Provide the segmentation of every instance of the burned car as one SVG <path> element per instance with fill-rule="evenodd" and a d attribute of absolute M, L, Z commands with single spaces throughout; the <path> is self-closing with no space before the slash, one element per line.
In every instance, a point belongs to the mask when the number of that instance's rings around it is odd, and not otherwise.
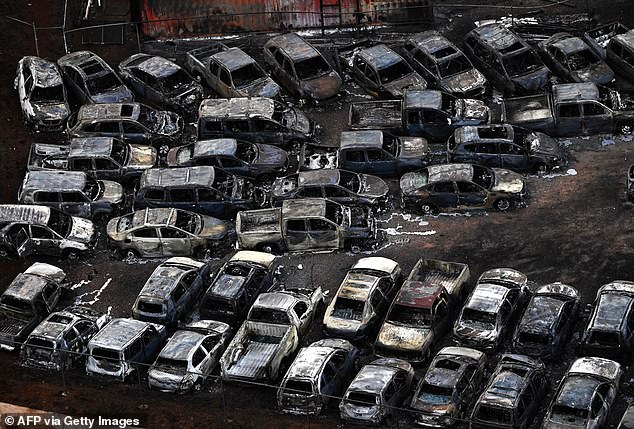
<path fill-rule="evenodd" d="M 210 268 L 208 264 L 185 257 L 173 257 L 162 263 L 154 270 L 139 293 L 132 307 L 132 314 L 134 319 L 170 326 L 174 326 L 189 313 L 197 301 L 199 296 L 209 283 Z"/>
<path fill-rule="evenodd" d="M 477 350 L 464 347 L 444 347 L 438 353 L 430 364 L 425 374 L 416 387 L 410 406 L 413 410 L 417 424 L 424 427 L 439 428 L 449 428 L 466 419 L 470 410 L 471 402 L 479 390 L 486 371 L 487 358 L 485 354 Z"/>
<path fill-rule="evenodd" d="M 634 202 L 634 164 L 633 164 L 629 166 L 627 174 L 626 185 L 626 197 L 628 201 L 633 202 Z"/>
<path fill-rule="evenodd" d="M 88 375 L 96 375 L 115 378 L 123 382 L 136 372 L 143 371 L 145 367 L 153 362 L 167 338 L 167 330 L 165 326 L 128 318 L 114 318 L 88 342 L 88 355 L 86 361 L 86 371 Z"/>
<path fill-rule="evenodd" d="M 273 76 L 289 94 L 302 98 L 309 98 L 317 100 L 327 99 L 336 96 L 340 91 L 342 80 L 338 73 L 334 70 L 317 49 L 295 33 L 288 33 L 276 36 L 268 40 L 263 47 L 263 57 L 265 62 L 271 70 Z"/>
<path fill-rule="evenodd" d="M 514 314 L 520 311 L 529 292 L 526 275 L 518 271 L 508 268 L 499 268 L 487 271 L 481 275 L 474 289 L 467 300 L 453 328 L 453 333 L 460 343 L 489 352 L 494 351 L 500 344 L 505 334 L 513 329 L 508 325 Z"/>
<path fill-rule="evenodd" d="M 618 392 L 620 379 L 622 374 L 621 365 L 608 359 L 593 357 L 583 357 L 574 361 L 563 378 L 544 418 L 541 428 L 546 429 L 571 429 L 578 428 L 591 429 L 605 427 L 608 422 L 608 415 Z"/>
<path fill-rule="evenodd" d="M 396 408 L 400 407 L 408 394 L 414 374 L 411 364 L 400 359 L 382 358 L 373 361 L 362 368 L 355 377 L 346 391 L 339 406 L 341 418 L 351 423 L 380 425 L 383 420 L 394 413 Z"/>
<path fill-rule="evenodd" d="M 166 392 L 180 392 L 188 390 L 203 382 L 213 371 L 231 336 L 231 329 L 227 324 L 212 320 L 200 320 L 188 324 L 181 328 L 172 335 L 148 371 L 148 383 L 150 388 Z"/>
<path fill-rule="evenodd" d="M 617 35 L 611 38 L 607 45 L 607 56 L 606 61 L 616 71 L 626 77 L 632 82 L 634 79 L 634 30 L 630 30 L 623 34 Z"/>
<path fill-rule="evenodd" d="M 176 111 L 186 116 L 195 114 L 202 97 L 202 87 L 182 68 L 173 62 L 162 57 L 139 53 L 131 56 L 121 62 L 118 67 L 120 75 L 133 91 L 143 99 L 156 105 L 165 107 L 170 110 Z"/>
<path fill-rule="evenodd" d="M 470 419 L 470 429 L 484 429 L 499 428 L 516 429 L 529 427 L 537 412 L 541 401 L 547 392 L 548 384 L 545 374 L 545 366 L 541 361 L 523 355 L 511 354 L 504 354 L 499 361 L 483 392 L 476 401 Z"/>
<path fill-rule="evenodd" d="M 220 243 L 228 234 L 228 227 L 222 220 L 180 209 L 166 207 L 152 209 L 148 208 L 111 219 L 106 226 L 106 231 L 111 243 L 121 254 L 148 257 L 204 255 L 207 250 Z"/>
<path fill-rule="evenodd" d="M 575 37 L 568 33 L 557 33 L 538 44 L 539 51 L 546 63 L 553 72 L 568 82 L 593 82 L 597 84 L 605 84 L 614 80 L 614 73 L 599 55 L 579 37 Z"/>
<path fill-rule="evenodd" d="M 48 206 L 62 211 L 70 215 L 91 218 L 95 218 L 108 215 L 122 207 L 124 203 L 123 185 L 113 181 L 95 179 L 84 172 L 76 171 L 31 171 L 26 173 L 25 177 L 18 193 L 18 201 L 25 204 L 35 204 Z"/>
<path fill-rule="evenodd" d="M 618 429 L 633 429 L 634 427 L 634 404 L 629 404 L 622 417 L 617 428 Z"/>
<path fill-rule="evenodd" d="M 383 257 L 368 257 L 359 259 L 347 273 L 336 294 L 326 309 L 323 320 L 323 329 L 325 334 L 332 337 L 341 337 L 360 340 L 372 334 L 386 311 L 398 286 L 401 279 L 401 268 L 397 262 Z"/>
<path fill-rule="evenodd" d="M 45 170 L 82 171 L 91 175 L 100 180 L 113 180 L 122 183 L 127 183 L 139 177 L 143 171 L 154 166 L 157 160 L 157 150 L 152 147 L 126 143 L 114 138 L 104 137 L 73 138 L 68 145 L 55 145 L 40 143 L 33 143 L 30 150 L 27 168 L 30 171 Z"/>
<path fill-rule="evenodd" d="M 350 72 L 354 80 L 366 91 L 375 97 L 396 98 L 402 97 L 405 89 L 410 88 L 424 90 L 427 86 L 427 82 L 397 53 L 382 43 L 365 49 L 358 50 L 353 57 Z"/>
<path fill-rule="evenodd" d="M 527 197 L 526 184 L 520 174 L 505 169 L 485 167 L 473 164 L 444 164 L 430 166 L 421 170 L 404 174 L 400 180 L 401 203 L 404 208 L 425 214 L 436 214 L 442 211 L 447 212 L 494 208 L 500 211 L 506 211 L 524 201 Z"/>
<path fill-rule="evenodd" d="M 199 310 L 202 317 L 222 321 L 234 327 L 242 322 L 251 306 L 259 294 L 269 290 L 274 283 L 273 266 L 276 257 L 269 253 L 250 251 L 238 251 L 220 268 L 211 281 L 210 285 L 200 302 Z"/>
<path fill-rule="evenodd" d="M 540 287 L 534 292 L 525 310 L 515 331 L 513 339 L 513 347 L 516 352 L 542 358 L 556 359 L 562 352 L 574 328 L 579 309 L 580 297 L 579 292 L 573 287 L 560 283 L 552 283 Z"/>
<path fill-rule="evenodd" d="M 271 205 L 281 205 L 282 201 L 290 199 L 307 198 L 326 198 L 345 205 L 376 205 L 387 201 L 389 189 L 387 184 L 379 177 L 366 174 L 362 174 L 340 169 L 324 169 L 312 171 L 305 171 L 276 179 L 273 183 L 271 190 Z"/>
<path fill-rule="evenodd" d="M 17 256 L 21 258 L 34 254 L 54 256 L 61 256 L 65 259 L 75 259 L 79 254 L 93 249 L 98 238 L 98 234 L 92 221 L 78 217 L 70 216 L 60 211 L 41 205 L 0 205 L 0 256 Z"/>
<path fill-rule="evenodd" d="M 41 58 L 33 56 L 25 56 L 18 63 L 16 77 L 13 84 L 18 93 L 23 117 L 27 126 L 32 127 L 37 131 L 60 131 L 64 129 L 66 119 L 70 114 L 70 108 L 66 91 L 60 72 L 56 64 Z"/>
<path fill-rule="evenodd" d="M 37 368 L 58 371 L 70 368 L 79 361 L 83 364 L 89 340 L 111 319 L 110 314 L 103 314 L 86 307 L 72 306 L 63 310 L 52 313 L 32 331 L 21 348 L 20 365 Z"/>
<path fill-rule="evenodd" d="M 120 78 L 114 71 L 102 58 L 90 51 L 77 51 L 65 55 L 58 59 L 57 63 L 62 72 L 66 83 L 83 104 L 98 103 L 109 103 L 132 102 L 134 98 L 132 93 L 123 83 Z"/>
<path fill-rule="evenodd" d="M 519 172 L 538 172 L 549 171 L 558 166 L 566 159 L 558 141 L 541 132 L 537 132 L 511 125 L 498 125 L 468 126 L 457 129 L 447 142 L 447 157 L 449 162 L 455 162 L 472 163 L 489 167 L 503 168 Z"/>
<path fill-rule="evenodd" d="M 482 96 L 486 90 L 487 82 L 485 77 L 473 65 L 459 48 L 435 30 L 430 30 L 411 36 L 402 47 L 405 57 L 413 67 L 431 86 L 461 98 L 470 98 Z"/>
<path fill-rule="evenodd" d="M 28 336 L 38 325 L 43 319 L 53 312 L 61 297 L 63 284 L 66 278 L 66 273 L 58 267 L 44 263 L 34 263 L 22 273 L 18 274 L 0 297 L 0 349 L 11 351 L 18 349 Z"/>
<path fill-rule="evenodd" d="M 351 379 L 359 358 L 359 350 L 346 340 L 340 339 L 323 339 L 301 349 L 287 371 L 277 392 L 277 401 L 280 411 L 288 413 L 318 415 L 328 404 L 331 398 L 341 395 Z"/>

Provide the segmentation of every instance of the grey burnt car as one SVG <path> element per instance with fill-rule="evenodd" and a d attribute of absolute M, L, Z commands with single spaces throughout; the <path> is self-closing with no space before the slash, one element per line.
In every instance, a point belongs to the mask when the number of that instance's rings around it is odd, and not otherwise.
<path fill-rule="evenodd" d="M 278 82 L 289 94 L 303 98 L 309 98 L 317 100 L 327 99 L 336 96 L 340 90 L 342 81 L 339 75 L 324 58 L 322 54 L 309 43 L 295 33 L 288 33 L 276 36 L 268 40 L 263 46 L 263 57 L 273 76 Z"/>
<path fill-rule="evenodd" d="M 634 81 L 634 30 L 630 30 L 625 33 L 617 35 L 611 38 L 608 43 L 606 48 L 607 54 L 606 62 L 618 73 L 626 77 L 631 81 Z"/>
<path fill-rule="evenodd" d="M 459 162 L 472 163 L 490 167 L 504 168 L 509 170 L 521 172 L 533 172 L 548 171 L 558 166 L 565 161 L 565 156 L 559 142 L 546 134 L 507 124 L 497 125 L 466 126 L 457 129 L 449 139 L 447 143 L 447 157 L 449 162 Z"/>
<path fill-rule="evenodd" d="M 42 143 L 32 143 L 27 168 L 30 171 L 45 170 L 82 171 L 91 175 L 100 180 L 113 180 L 122 183 L 126 183 L 139 177 L 143 171 L 154 166 L 157 160 L 157 151 L 154 147 L 126 143 L 114 138 L 106 137 L 73 138 L 68 145 L 54 145 Z"/>
<path fill-rule="evenodd" d="M 555 34 L 538 44 L 538 50 L 545 62 L 554 73 L 568 82 L 593 82 L 597 84 L 605 84 L 614 80 L 614 73 L 611 69 L 598 54 L 580 38 L 564 32 Z"/>
<path fill-rule="evenodd" d="M 132 93 L 123 83 L 120 78 L 114 71 L 101 57 L 90 51 L 77 51 L 65 55 L 58 59 L 57 63 L 62 72 L 65 82 L 83 104 L 96 103 L 110 103 L 131 102 L 134 98 Z"/>
<path fill-rule="evenodd" d="M 175 327 L 178 321 L 186 317 L 197 302 L 199 296 L 209 283 L 210 265 L 185 257 L 173 257 L 162 263 L 154 270 L 139 293 L 132 307 L 132 314 L 134 319 L 141 320 Z"/>
<path fill-rule="evenodd" d="M 163 208 L 145 209 L 111 219 L 107 224 L 106 231 L 111 243 L 121 254 L 147 257 L 204 255 L 208 249 L 220 243 L 228 234 L 228 226 L 222 221 L 212 217 L 179 209 L 167 207 Z"/>
<path fill-rule="evenodd" d="M 87 343 L 112 317 L 108 314 L 104 314 L 87 307 L 71 306 L 63 310 L 52 313 L 33 330 L 21 347 L 20 364 L 24 366 L 57 371 L 69 368 L 77 363 L 83 363 L 87 350 Z"/>
<path fill-rule="evenodd" d="M 118 67 L 121 77 L 139 97 L 153 104 L 181 113 L 186 116 L 195 115 L 202 96 L 202 87 L 182 68 L 166 58 L 140 53 L 131 56 L 121 62 Z"/>
<path fill-rule="evenodd" d="M 629 166 L 627 174 L 626 183 L 626 196 L 629 201 L 634 202 L 634 164 L 633 164 Z"/>
<path fill-rule="evenodd" d="M 227 324 L 212 320 L 200 320 L 185 325 L 172 335 L 148 371 L 148 383 L 150 388 L 166 392 L 182 392 L 193 388 L 206 380 L 217 365 L 218 361 L 231 337 L 231 329 Z"/>
<path fill-rule="evenodd" d="M 402 97 L 405 89 L 410 88 L 424 90 L 427 86 L 427 82 L 409 65 L 405 59 L 384 44 L 380 44 L 364 49 L 358 50 L 353 57 L 350 72 L 354 80 L 366 91 L 375 97 L 398 98 Z"/>
<path fill-rule="evenodd" d="M 323 339 L 301 349 L 287 371 L 277 392 L 277 400 L 279 409 L 284 413 L 318 415 L 324 410 L 330 401 L 331 397 L 341 395 L 351 379 L 358 362 L 359 350 L 346 340 L 340 339 Z"/>
<path fill-rule="evenodd" d="M 395 413 L 395 408 L 400 407 L 408 394 L 414 375 L 414 368 L 407 362 L 399 359 L 389 358 L 380 358 L 366 365 L 360 370 L 346 391 L 339 406 L 341 418 L 351 423 L 380 425 L 384 419 Z"/>
<path fill-rule="evenodd" d="M 486 371 L 487 358 L 485 354 L 474 349 L 463 347 L 444 347 L 439 351 L 430 364 L 426 372 L 414 391 L 410 406 L 414 411 L 415 418 L 418 425 L 428 428 L 449 428 L 468 417 L 471 403 L 480 387 Z"/>
<path fill-rule="evenodd" d="M 629 405 L 623 414 L 618 426 L 617 429 L 634 429 L 634 404 L 629 403 Z"/>
<path fill-rule="evenodd" d="M 411 36 L 402 47 L 404 56 L 416 71 L 427 81 L 429 85 L 462 98 L 472 98 L 482 96 L 487 88 L 487 81 L 483 74 L 475 68 L 471 62 L 459 48 L 435 30 L 430 30 Z"/>
<path fill-rule="evenodd" d="M 389 191 L 387 183 L 379 177 L 338 169 L 324 169 L 312 171 L 305 171 L 275 179 L 271 189 L 271 205 L 281 205 L 282 201 L 289 199 L 306 198 L 327 198 L 344 205 L 375 205 L 385 202 Z"/>
<path fill-rule="evenodd" d="M 32 127 L 37 131 L 63 131 L 66 120 L 70 113 L 67 94 L 60 72 L 56 64 L 47 60 L 33 56 L 25 56 L 18 63 L 14 87 L 18 92 L 23 117 L 27 127 Z"/>
<path fill-rule="evenodd" d="M 546 429 L 573 429 L 577 428 L 592 429 L 607 427 L 609 413 L 619 389 L 619 384 L 622 373 L 621 365 L 611 360 L 597 357 L 582 357 L 573 362 L 561 382 L 544 418 L 541 428 Z"/>

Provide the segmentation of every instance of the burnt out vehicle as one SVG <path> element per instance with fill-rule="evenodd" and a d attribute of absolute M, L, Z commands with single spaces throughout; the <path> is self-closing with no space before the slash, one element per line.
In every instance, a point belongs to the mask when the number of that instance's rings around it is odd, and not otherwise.
<path fill-rule="evenodd" d="M 544 418 L 541 428 L 546 429 L 572 429 L 577 428 L 592 429 L 606 427 L 609 413 L 619 389 L 619 384 L 622 373 L 621 365 L 608 359 L 593 357 L 583 357 L 574 361 L 563 378 Z"/>
<path fill-rule="evenodd" d="M 446 142 L 456 128 L 469 125 L 480 125 L 490 123 L 490 109 L 481 101 L 473 99 L 459 99 L 448 93 L 435 90 L 413 90 L 406 90 L 403 96 L 403 100 L 395 100 L 354 102 L 350 104 L 348 124 L 352 130 L 377 129 L 391 130 L 396 134 L 423 137 L 430 142 Z"/>
<path fill-rule="evenodd" d="M 513 348 L 516 352 L 542 358 L 556 359 L 562 352 L 574 328 L 579 309 L 580 297 L 579 292 L 573 287 L 560 283 L 552 283 L 537 288 L 529 301 L 517 327 L 513 339 Z"/>
<path fill-rule="evenodd" d="M 478 69 L 484 73 L 490 83 L 506 94 L 534 92 L 542 88 L 548 83 L 550 74 L 537 53 L 521 38 L 505 27 L 496 23 L 479 26 L 469 32 L 464 39 L 464 50 Z"/>
<path fill-rule="evenodd" d="M 167 337 L 167 330 L 165 326 L 128 318 L 114 318 L 88 342 L 88 355 L 86 361 L 86 371 L 88 375 L 96 375 L 115 378 L 124 382 L 129 376 L 137 371 L 144 371 L 147 365 L 152 363 L 160 351 Z"/>
<path fill-rule="evenodd" d="M 626 183 L 626 197 L 629 201 L 634 202 L 634 164 L 628 168 Z"/>
<path fill-rule="evenodd" d="M 387 201 L 389 189 L 387 183 L 377 176 L 358 173 L 340 169 L 323 169 L 312 171 L 305 171 L 276 179 L 272 185 L 270 198 L 272 205 L 281 205 L 283 201 L 290 199 L 309 198 L 326 198 L 344 205 L 377 205 Z"/>
<path fill-rule="evenodd" d="M 548 384 L 545 374 L 545 366 L 541 361 L 523 355 L 513 354 L 504 354 L 498 363 L 483 392 L 476 401 L 470 419 L 470 429 L 489 429 L 494 428 L 521 429 L 529 427 L 537 412 L 542 398 L 546 395 Z"/>
<path fill-rule="evenodd" d="M 152 208 L 171 207 L 195 212 L 224 219 L 233 219 L 238 211 L 258 208 L 263 206 L 266 202 L 266 195 L 264 190 L 255 184 L 254 180 L 231 174 L 219 168 L 208 166 L 194 166 L 196 167 L 154 168 L 144 171 L 135 194 L 135 208 Z"/>
<path fill-rule="evenodd" d="M 139 293 L 132 307 L 132 314 L 134 319 L 170 326 L 174 326 L 189 313 L 197 301 L 199 296 L 209 283 L 210 265 L 185 257 L 173 257 L 162 263 L 154 270 Z"/>
<path fill-rule="evenodd" d="M 348 422 L 362 424 L 379 425 L 388 417 L 395 413 L 395 408 L 400 407 L 408 394 L 414 375 L 414 370 L 408 362 L 392 358 L 382 358 L 373 361 L 362 368 L 355 377 L 346 391 L 339 406 L 341 418 Z"/>
<path fill-rule="evenodd" d="M 294 360 L 280 384 L 280 388 L 277 392 L 277 402 L 280 410 L 287 413 L 316 415 L 320 414 L 330 401 L 331 397 L 341 395 L 351 379 L 358 363 L 359 350 L 346 340 L 340 339 L 323 339 L 301 349 Z"/>
<path fill-rule="evenodd" d="M 228 234 L 229 229 L 225 222 L 215 218 L 175 208 L 166 207 L 153 209 L 147 208 L 109 220 L 106 229 L 109 240 L 119 253 L 128 256 L 154 257 L 177 256 L 204 255 L 207 250 L 220 243 Z"/>
<path fill-rule="evenodd" d="M 486 371 L 487 358 L 485 354 L 477 350 L 464 347 L 444 347 L 439 351 L 430 364 L 426 372 L 414 391 L 410 407 L 414 410 L 415 420 L 418 425 L 428 428 L 449 428 L 468 417 L 471 403 L 480 387 Z"/>
<path fill-rule="evenodd" d="M 600 25 L 583 33 L 583 40 L 596 51 L 604 60 L 607 56 L 606 47 L 611 39 L 619 35 L 627 33 L 630 29 L 628 27 L 617 21 L 618 22 L 612 22 Z"/>
<path fill-rule="evenodd" d="M 629 405 L 623 414 L 618 426 L 617 429 L 630 429 L 634 428 L 634 404 L 629 404 Z"/>
<path fill-rule="evenodd" d="M 0 205 L 0 256 L 16 256 L 22 258 L 33 254 L 55 256 L 61 256 L 67 259 L 75 259 L 80 254 L 92 250 L 96 244 L 98 234 L 92 221 L 83 218 L 71 216 L 46 206 L 38 205 L 15 205 Z"/>
<path fill-rule="evenodd" d="M 336 294 L 326 309 L 323 320 L 323 331 L 327 336 L 348 338 L 354 340 L 361 340 L 372 334 L 386 311 L 401 280 L 401 269 L 398 263 L 390 259 L 379 257 L 360 258 L 347 273 Z"/>
<path fill-rule="evenodd" d="M 255 178 L 260 181 L 269 181 L 277 175 L 285 173 L 294 164 L 297 170 L 297 159 L 293 162 L 292 157 L 281 148 L 266 144 L 253 143 L 234 139 L 224 138 L 199 141 L 170 149 L 167 155 L 166 162 L 168 167 L 205 166 L 219 167 L 228 172 L 237 175 Z"/>
<path fill-rule="evenodd" d="M 433 165 L 418 171 L 404 174 L 400 180 L 401 203 L 404 208 L 425 214 L 436 214 L 440 212 L 449 212 L 493 208 L 500 211 L 506 211 L 522 203 L 527 198 L 527 193 L 525 181 L 519 174 L 506 169 L 490 168 L 473 164 L 444 164 Z"/>
<path fill-rule="evenodd" d="M 21 347 L 20 364 L 24 366 L 57 371 L 69 368 L 79 362 L 83 364 L 89 340 L 112 318 L 109 314 L 103 314 L 86 307 L 72 306 L 63 310 L 52 313 L 33 330 Z"/>
<path fill-rule="evenodd" d="M 83 104 L 98 103 L 111 103 L 132 102 L 134 98 L 132 93 L 123 83 L 120 78 L 114 71 L 101 57 L 90 51 L 77 51 L 65 55 L 58 59 L 57 63 L 62 72 L 66 83 L 72 91 Z"/>
<path fill-rule="evenodd" d="M 628 362 L 633 353 L 634 345 L 634 282 L 626 281 L 615 281 L 602 286 L 597 292 L 590 318 L 583 332 L 580 344 L 580 350 L 582 354 L 587 355 L 604 357 L 621 361 Z"/>
<path fill-rule="evenodd" d="M 353 56 L 350 72 L 354 80 L 367 92 L 375 97 L 396 98 L 402 97 L 405 89 L 411 88 L 425 90 L 428 83 L 398 54 L 384 44 L 381 44 L 359 50 Z"/>
<path fill-rule="evenodd" d="M 200 303 L 199 311 L 202 317 L 222 321 L 234 327 L 242 322 L 251 306 L 259 294 L 269 290 L 274 283 L 273 264 L 276 257 L 269 253 L 250 251 L 237 251 L 218 271 L 213 278 Z"/>
<path fill-rule="evenodd" d="M 513 330 L 509 323 L 515 314 L 520 311 L 529 292 L 527 276 L 518 271 L 508 268 L 498 268 L 484 272 L 480 277 L 474 289 L 468 298 L 453 328 L 453 333 L 459 342 L 465 345 L 489 352 L 493 351 L 498 347 L 506 333 Z"/>
<path fill-rule="evenodd" d="M 202 87 L 182 68 L 173 62 L 165 58 L 141 53 L 137 53 L 123 60 L 118 67 L 120 76 L 139 97 L 148 102 L 180 113 L 185 116 L 194 115 L 202 98 Z"/>
<path fill-rule="evenodd" d="M 33 56 L 25 56 L 18 63 L 14 87 L 18 92 L 23 117 L 27 127 L 32 127 L 37 131 L 64 131 L 65 122 L 70 113 L 70 109 L 66 90 L 59 70 L 56 64 L 47 60 Z"/>
<path fill-rule="evenodd" d="M 263 57 L 273 76 L 289 94 L 302 98 L 308 98 L 316 100 L 322 100 L 334 97 L 339 93 L 342 82 L 341 78 L 316 48 L 295 33 L 289 33 L 276 36 L 268 40 L 263 46 Z"/>
<path fill-rule="evenodd" d="M 457 129 L 447 142 L 447 157 L 449 162 L 455 162 L 472 163 L 489 167 L 503 168 L 514 171 L 523 172 L 532 172 L 549 171 L 565 162 L 565 156 L 559 142 L 545 134 L 515 126 L 504 124 L 500 125 L 468 126 Z"/>
<path fill-rule="evenodd" d="M 327 199 L 319 198 L 307 198 L 295 200 L 285 200 L 279 208 L 240 211 L 237 215 L 236 222 L 237 244 L 238 248 L 268 251 L 273 252 L 334 250 L 349 247 L 372 246 L 378 241 L 376 221 L 368 207 L 348 207 Z"/>
<path fill-rule="evenodd" d="M 48 170 L 69 171 L 81 171 L 91 175 L 100 180 L 113 180 L 122 183 L 127 183 L 139 177 L 143 171 L 154 166 L 157 160 L 157 150 L 152 147 L 126 143 L 114 138 L 104 137 L 73 138 L 68 145 L 54 145 L 42 143 L 33 143 L 30 150 L 27 167 L 28 171 Z"/>
<path fill-rule="evenodd" d="M 547 65 L 553 72 L 568 82 L 593 82 L 597 84 L 606 84 L 610 82 L 614 79 L 614 72 L 595 51 L 590 48 L 581 38 L 573 36 L 568 33 L 557 33 L 538 44 L 539 52 Z"/>
<path fill-rule="evenodd" d="M 66 275 L 62 269 L 46 263 L 34 263 L 22 273 L 18 274 L 0 297 L 0 350 L 12 351 L 19 348 L 22 343 L 26 340 L 28 335 L 37 327 L 39 323 L 51 313 L 60 300 Z"/>
<path fill-rule="evenodd" d="M 212 320 L 200 320 L 185 325 L 172 335 L 148 371 L 148 384 L 150 388 L 166 392 L 181 392 L 189 390 L 202 383 L 211 373 L 214 369 L 231 336 L 231 329 L 227 324 Z"/>
<path fill-rule="evenodd" d="M 416 71 L 433 87 L 452 94 L 457 97 L 466 98 L 481 97 L 487 88 L 487 81 L 483 74 L 475 68 L 471 62 L 459 48 L 434 29 L 410 36 L 402 47 L 404 56 Z"/>
<path fill-rule="evenodd" d="M 606 49 L 607 51 L 607 55 L 606 62 L 618 73 L 619 73 L 631 81 L 634 81 L 634 30 L 629 30 L 628 32 L 614 37 L 609 41 Z"/>
<path fill-rule="evenodd" d="M 213 42 L 208 45 L 188 51 L 186 55 L 186 68 L 198 79 L 205 82 L 216 93 L 223 97 L 265 97 L 276 98 L 280 96 L 280 88 L 254 59 L 238 47 L 228 47 L 220 42 Z"/>
<path fill-rule="evenodd" d="M 374 353 L 379 356 L 394 357 L 417 363 L 429 362 L 432 348 L 449 333 L 466 288 L 465 284 L 469 278 L 469 267 L 465 264 L 429 259 L 419 259 L 393 300 L 377 336 L 374 346 Z"/>

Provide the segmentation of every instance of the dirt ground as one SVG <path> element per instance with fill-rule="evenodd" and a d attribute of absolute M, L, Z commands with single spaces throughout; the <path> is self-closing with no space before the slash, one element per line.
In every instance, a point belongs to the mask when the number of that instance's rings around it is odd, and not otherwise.
<path fill-rule="evenodd" d="M 634 228 L 632 205 L 625 203 L 625 176 L 634 156 L 634 141 L 630 138 L 596 136 L 584 139 L 565 139 L 571 154 L 571 164 L 549 175 L 527 177 L 531 198 L 528 207 L 506 213 L 476 213 L 421 218 L 389 208 L 379 213 L 380 223 L 388 238 L 382 248 L 371 254 L 396 259 L 407 274 L 419 258 L 433 258 L 468 263 L 472 274 L 472 285 L 482 271 L 497 267 L 511 267 L 526 273 L 536 285 L 559 281 L 575 286 L 582 292 L 584 304 L 575 339 L 579 336 L 597 289 L 611 280 L 634 280 L 634 259 L 631 239 Z M 1 352 L 0 357 L 0 401 L 72 415 L 86 415 L 132 413 L 148 416 L 147 426 L 152 428 L 343 427 L 334 403 L 323 417 L 313 418 L 286 416 L 277 412 L 273 387 L 227 385 L 211 379 L 198 391 L 182 396 L 163 394 L 149 390 L 142 379 L 124 384 L 86 376 L 81 367 L 63 374 L 40 372 L 19 367 L 16 354 Z M 31 142 L 58 140 L 59 136 L 33 135 L 23 127 L 13 80 L 17 62 L 22 56 L 35 54 L 31 29 L 24 25 L 2 17 L 0 36 L 0 123 L 2 127 L 0 154 L 0 203 L 14 203 L 24 171 Z M 111 307 L 113 316 L 128 317 L 137 293 L 160 260 L 120 261 L 102 249 L 94 256 L 73 264 L 60 260 L 39 258 L 64 268 L 75 286 L 67 302 L 77 301 L 104 311 Z M 326 253 L 311 255 L 286 255 L 279 258 L 281 277 L 287 283 L 318 286 L 334 294 L 347 270 L 360 256 L 350 253 Z M 347 124 L 347 102 L 365 98 L 358 87 L 347 85 L 348 96 L 334 103 L 306 107 L 307 114 L 321 124 L 320 135 L 324 141 L 334 141 Z M 0 2 L 0 14 L 36 23 L 40 27 L 60 25 L 64 2 L 41 0 L 35 4 Z M 41 55 L 54 60 L 64 53 L 60 33 L 55 30 L 39 31 Z M 134 52 L 135 47 L 77 46 L 101 53 L 112 65 Z M 1 291 L 15 275 L 35 261 L 29 259 L 22 261 L 0 261 Z M 634 380 L 628 370 L 617 406 L 610 416 L 613 428 L 627 402 L 632 400 L 629 384 Z M 551 393 L 574 356 L 574 339 L 566 358 L 551 367 Z M 390 423 L 395 427 L 410 427 L 411 420 L 402 413 Z M 316 322 L 305 343 L 321 338 L 320 324 Z M 208 262 L 218 268 L 228 255 L 215 255 Z M 551 396 L 543 400 L 539 422 Z M 389 186 L 395 191 L 398 182 L 392 179 Z M 366 346 L 363 360 L 370 360 Z"/>

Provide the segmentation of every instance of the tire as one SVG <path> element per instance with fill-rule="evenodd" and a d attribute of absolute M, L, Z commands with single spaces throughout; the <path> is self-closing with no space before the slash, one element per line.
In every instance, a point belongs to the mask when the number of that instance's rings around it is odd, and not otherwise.
<path fill-rule="evenodd" d="M 494 204 L 495 209 L 499 211 L 504 212 L 509 210 L 511 206 L 511 204 L 509 200 L 505 198 L 499 198 L 501 199 L 496 200 Z"/>
<path fill-rule="evenodd" d="M 438 213 L 438 208 L 436 207 L 432 204 L 423 204 L 420 206 L 420 210 L 421 214 L 426 215 L 434 215 Z"/>
<path fill-rule="evenodd" d="M 74 249 L 66 249 L 62 254 L 63 259 L 67 259 L 66 260 L 71 262 L 76 261 L 80 258 L 80 253 L 78 250 Z"/>
<path fill-rule="evenodd" d="M 123 257 L 123 259 L 134 258 L 140 258 L 139 252 L 133 249 L 126 249 L 121 252 Z"/>
<path fill-rule="evenodd" d="M 546 173 L 547 169 L 547 166 L 543 163 L 539 162 L 541 163 L 537 163 L 532 167 L 531 172 L 534 174 L 542 174 Z"/>
<path fill-rule="evenodd" d="M 617 133 L 624 135 L 631 135 L 634 131 L 634 124 L 625 123 L 621 123 L 616 126 L 616 129 Z"/>
<path fill-rule="evenodd" d="M 263 243 L 258 246 L 258 250 L 268 253 L 275 254 L 279 253 L 279 246 L 273 243 Z"/>

